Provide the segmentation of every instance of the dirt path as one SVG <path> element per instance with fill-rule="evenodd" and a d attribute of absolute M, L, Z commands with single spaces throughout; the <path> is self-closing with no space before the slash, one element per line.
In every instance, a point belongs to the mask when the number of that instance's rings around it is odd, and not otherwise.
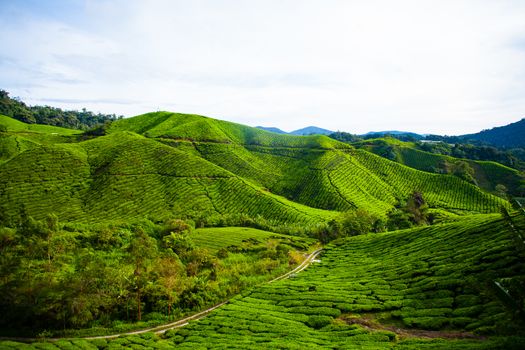
<path fill-rule="evenodd" d="M 229 299 L 225 301 L 207 309 L 182 319 L 163 325 L 140 330 L 109 335 L 84 337 L 77 337 L 73 339 L 110 339 L 120 337 L 120 336 L 141 334 L 149 332 L 153 332 L 157 334 L 160 334 L 172 329 L 179 328 L 187 325 L 189 321 L 196 320 L 203 318 L 216 309 L 228 303 Z M 319 248 L 308 255 L 302 263 L 292 270 L 268 282 L 270 283 L 287 278 L 294 274 L 298 273 L 308 267 L 312 262 L 321 252 L 323 248 Z M 15 338 L 1 337 L 0 340 L 9 340 L 25 342 L 32 342 L 42 340 L 37 338 Z M 63 339 L 70 339 L 68 338 L 47 338 L 48 341 L 57 341 Z"/>
<path fill-rule="evenodd" d="M 486 339 L 485 337 L 476 335 L 470 332 L 460 331 L 437 331 L 417 329 L 396 327 L 397 326 L 385 325 L 381 324 L 370 315 L 365 315 L 363 316 L 359 317 L 345 316 L 340 318 L 349 324 L 357 324 L 369 330 L 374 331 L 380 330 L 393 332 L 402 338 L 431 338 L 454 339 Z"/>

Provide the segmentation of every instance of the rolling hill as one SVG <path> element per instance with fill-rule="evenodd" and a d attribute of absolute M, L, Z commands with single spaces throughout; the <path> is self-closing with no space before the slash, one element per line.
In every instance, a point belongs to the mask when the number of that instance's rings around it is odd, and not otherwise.
<path fill-rule="evenodd" d="M 311 224 L 330 221 L 338 212 L 362 208 L 381 216 L 415 191 L 422 192 L 430 207 L 452 211 L 497 212 L 504 201 L 455 176 L 427 173 L 382 158 L 321 135 L 303 136 L 281 135 L 242 125 L 195 115 L 156 112 L 114 122 L 107 131 L 107 135 L 85 140 L 70 130 L 48 127 L 27 131 L 31 126 L 2 117 L 9 130 L 1 136 L 1 148 L 10 150 L 0 166 L 0 197 L 7 213 L 14 215 L 23 208 L 33 217 L 42 218 L 50 211 L 56 213 L 62 220 L 83 222 L 134 218 L 146 215 L 191 217 L 212 222 L 220 217 L 246 215 L 252 218 L 260 217 L 275 224 Z"/>
<path fill-rule="evenodd" d="M 488 192 L 497 193 L 496 186 L 503 184 L 511 195 L 520 196 L 524 182 L 523 174 L 516 170 L 495 162 L 489 161 L 478 161 L 466 159 L 460 159 L 445 155 L 426 152 L 421 150 L 417 149 L 413 143 L 400 141 L 396 139 L 386 137 L 386 138 L 367 140 L 353 144 L 357 147 L 387 158 L 415 169 L 431 173 L 450 174 L 458 173 L 457 165 L 463 163 L 468 165 L 467 170 L 472 178 L 472 182 L 476 183 L 478 186 Z"/>
<path fill-rule="evenodd" d="M 256 128 L 272 132 L 280 134 L 286 134 L 288 133 L 278 128 L 274 127 L 270 127 L 256 126 Z"/>
<path fill-rule="evenodd" d="M 326 247 L 320 261 L 291 278 L 253 287 L 238 295 L 206 317 L 161 334 L 148 333 L 122 336 L 112 339 L 65 339 L 50 343 L 39 342 L 29 345 L 11 341 L 0 341 L 0 347 L 7 349 L 69 349 L 79 347 L 90 349 L 138 349 L 142 348 L 219 349 L 445 349 L 501 349 L 520 350 L 525 344 L 522 327 L 524 320 L 517 303 L 523 303 L 523 292 L 519 286 L 525 275 L 523 247 L 516 244 L 517 230 L 525 230 L 525 216 L 520 212 L 503 218 L 497 215 L 477 215 L 458 222 L 384 233 L 358 236 L 336 241 Z M 265 232 L 248 232 L 243 234 L 263 237 Z M 207 237 L 228 229 L 211 229 Z M 208 237 L 204 244 L 211 244 Z M 228 243 L 220 242 L 218 247 Z"/>
<path fill-rule="evenodd" d="M 474 334 L 517 333 L 521 324 L 518 319 L 513 319 L 513 309 L 498 296 L 496 282 L 507 285 L 524 276 L 523 252 L 514 245 L 515 234 L 503 219 L 493 216 L 477 216 L 463 222 L 373 235 L 352 237 L 327 247 L 320 263 L 293 278 L 257 288 L 245 293 L 203 320 L 190 324 L 187 328 L 171 331 L 160 340 L 188 350 L 201 347 L 226 348 L 232 347 L 256 349 L 272 348 L 417 349 L 520 349 L 524 344 L 523 338 L 509 339 L 499 338 L 489 341 Z M 134 339 L 130 338 L 123 345 L 132 346 Z M 523 217 L 514 217 L 514 221 L 523 223 Z M 509 289 L 509 294 L 519 293 L 518 289 Z"/>
<path fill-rule="evenodd" d="M 144 309 L 160 319 L 170 318 L 172 306 L 180 312 L 198 311 L 242 291 L 240 295 L 205 319 L 163 336 L 130 336 L 111 341 L 59 341 L 55 348 L 71 348 L 78 344 L 90 348 L 185 347 L 312 348 L 487 348 L 511 344 L 506 336 L 517 332 L 514 322 L 522 301 L 515 299 L 515 287 L 523 279 L 523 251 L 518 238 L 525 227 L 525 216 L 515 213 L 501 217 L 499 213 L 511 208 L 510 202 L 493 194 L 496 184 L 512 184 L 520 179 L 517 171 L 492 162 L 473 162 L 421 152 L 408 143 L 391 139 L 369 140 L 353 146 L 322 135 L 297 136 L 272 132 L 197 115 L 159 112 L 118 120 L 100 129 L 100 135 L 41 125 L 29 125 L 0 115 L 0 195 L 2 270 L 6 278 L 0 285 L 5 296 L 3 305 L 21 325 L 34 325 L 33 319 L 54 321 L 53 327 L 104 325 L 118 329 L 129 312 Z M 321 262 L 289 280 L 260 285 L 269 278 L 305 259 L 297 249 L 305 250 L 328 229 L 335 230 L 352 213 L 385 221 L 414 199 L 418 192 L 437 220 L 430 226 L 337 239 L 327 246 Z M 444 162 L 452 166 L 462 162 L 473 168 L 472 179 L 439 170 Z M 423 340 L 417 335 L 428 331 L 475 339 Z M 19 342 L 0 342 L 0 348 L 18 348 Z M 503 336 L 487 340 L 477 339 L 478 334 Z M 399 330 L 417 336 L 405 340 Z M 387 148 L 394 159 L 384 158 Z"/>

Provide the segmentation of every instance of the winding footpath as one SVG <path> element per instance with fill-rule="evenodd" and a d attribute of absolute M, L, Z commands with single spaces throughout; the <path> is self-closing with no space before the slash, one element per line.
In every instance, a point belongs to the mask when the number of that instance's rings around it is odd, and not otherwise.
<path fill-rule="evenodd" d="M 81 337 L 71 338 L 72 339 L 110 339 L 128 335 L 133 335 L 151 332 L 158 334 L 160 334 L 172 329 L 183 327 L 188 325 L 189 321 L 202 319 L 203 318 L 216 309 L 228 303 L 231 300 L 227 300 L 212 307 L 187 317 L 174 322 L 155 327 L 134 331 L 102 336 Z M 308 255 L 302 263 L 292 270 L 280 276 L 279 276 L 268 282 L 271 283 L 288 278 L 302 271 L 307 268 L 322 251 L 321 247 Z M 27 341 L 38 341 L 42 339 L 34 338 L 0 338 L 2 340 Z M 63 339 L 71 339 L 69 338 L 47 338 L 48 341 L 57 341 Z"/>

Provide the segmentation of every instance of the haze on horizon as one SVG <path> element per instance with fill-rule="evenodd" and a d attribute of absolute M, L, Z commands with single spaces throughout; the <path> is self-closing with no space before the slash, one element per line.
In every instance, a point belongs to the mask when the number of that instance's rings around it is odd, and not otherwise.
<path fill-rule="evenodd" d="M 327 129 L 361 133 L 373 130 L 396 130 L 454 135 L 474 132 L 516 121 L 525 116 L 525 2 L 521 1 L 251 1 L 80 1 L 0 1 L 0 39 L 3 49 L 0 55 L 0 87 L 30 104 L 44 104 L 70 109 L 86 109 L 129 116 L 157 110 L 194 113 L 250 125 L 274 126 L 288 131 L 314 125 Z"/>

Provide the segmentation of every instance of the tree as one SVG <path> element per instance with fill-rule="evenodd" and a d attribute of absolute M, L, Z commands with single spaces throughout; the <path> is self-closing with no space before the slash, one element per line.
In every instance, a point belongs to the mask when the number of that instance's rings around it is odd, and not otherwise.
<path fill-rule="evenodd" d="M 389 212 L 387 226 L 389 230 L 403 229 L 412 227 L 414 224 L 419 225 L 431 223 L 433 218 L 428 212 L 428 207 L 421 192 L 414 191 L 405 202 L 400 204 L 397 208 Z"/>
<path fill-rule="evenodd" d="M 128 249 L 128 257 L 130 261 L 134 266 L 133 279 L 137 299 L 137 319 L 139 322 L 142 318 L 141 302 L 142 304 L 142 291 L 149 280 L 148 276 L 151 271 L 151 263 L 157 256 L 157 245 L 155 240 L 147 235 L 142 227 L 137 227 L 135 230 L 135 236 L 131 242 Z"/>
<path fill-rule="evenodd" d="M 502 184 L 497 184 L 495 187 L 496 195 L 497 195 L 502 198 L 507 199 L 508 199 L 508 195 L 507 194 L 508 190 L 507 187 Z"/>
<path fill-rule="evenodd" d="M 428 213 L 428 208 L 421 192 L 414 191 L 408 199 L 405 208 L 405 212 L 407 212 L 414 223 L 419 225 L 420 224 L 427 223 Z"/>
<path fill-rule="evenodd" d="M 353 211 L 349 211 L 343 214 L 342 222 L 343 230 L 345 236 L 351 236 L 363 234 L 367 233 L 372 231 L 374 227 L 374 223 L 379 219 L 375 216 L 364 209 L 360 208 Z"/>
<path fill-rule="evenodd" d="M 474 171 L 473 169 L 468 162 L 464 161 L 458 161 L 453 165 L 452 172 L 453 174 L 466 181 L 475 184 L 477 184 L 473 176 L 474 175 Z"/>
<path fill-rule="evenodd" d="M 155 269 L 159 277 L 158 281 L 164 295 L 167 297 L 168 317 L 171 318 L 172 310 L 172 306 L 184 289 L 185 285 L 185 270 L 184 266 L 176 256 L 165 256 L 165 257 L 158 259 Z"/>

